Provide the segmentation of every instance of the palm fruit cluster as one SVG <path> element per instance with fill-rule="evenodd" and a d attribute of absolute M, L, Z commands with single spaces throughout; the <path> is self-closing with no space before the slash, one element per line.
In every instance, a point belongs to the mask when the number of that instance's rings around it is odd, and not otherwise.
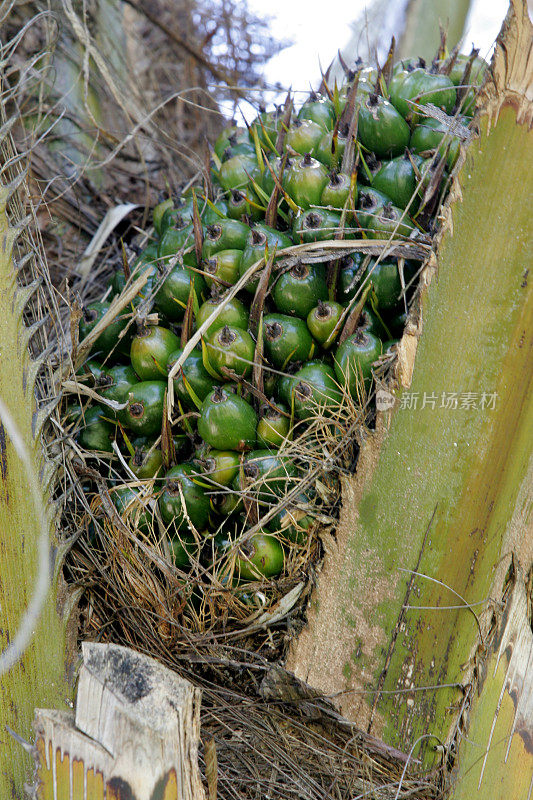
<path fill-rule="evenodd" d="M 120 514 L 138 529 L 166 537 L 174 563 L 184 570 L 207 551 L 232 560 L 231 580 L 240 583 L 281 574 L 287 547 L 304 546 L 313 522 L 311 488 L 299 493 L 309 467 L 306 458 L 286 455 L 287 447 L 317 413 L 332 417 L 346 393 L 359 403 L 370 396 L 374 363 L 401 337 L 420 262 L 392 255 L 395 244 L 430 241 L 440 202 L 474 109 L 475 90 L 486 65 L 474 52 L 470 57 L 453 55 L 436 59 L 430 67 L 415 58 L 377 69 L 357 63 L 342 86 L 311 94 L 297 110 L 289 97 L 284 106 L 260 113 L 248 127 L 229 126 L 215 141 L 209 176 L 153 208 L 153 235 L 132 263 L 114 273 L 103 300 L 86 305 L 78 330 L 82 341 L 109 309 L 111 300 L 142 274 L 147 280 L 137 296 L 98 337 L 77 378 L 94 392 L 88 405 L 69 408 L 79 447 L 109 462 L 107 474 L 110 495 Z M 312 253 L 342 241 L 355 244 L 351 254 L 316 261 Z M 168 424 L 165 407 L 168 375 L 173 375 L 174 405 Z M 148 500 L 139 501 L 138 489 L 146 481 L 152 490 Z M 183 351 L 199 328 L 202 334 L 183 360 Z M 371 256 L 367 244 L 382 244 Z"/>

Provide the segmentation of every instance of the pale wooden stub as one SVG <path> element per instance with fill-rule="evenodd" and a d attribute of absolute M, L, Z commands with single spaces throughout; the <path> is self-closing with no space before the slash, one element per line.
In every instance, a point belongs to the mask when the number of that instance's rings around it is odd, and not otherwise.
<path fill-rule="evenodd" d="M 80 671 L 75 715 L 67 712 L 37 709 L 34 722 L 36 771 L 31 796 L 37 800 L 206 800 L 198 766 L 200 690 L 152 659 L 118 645 L 83 643 L 83 664 Z"/>

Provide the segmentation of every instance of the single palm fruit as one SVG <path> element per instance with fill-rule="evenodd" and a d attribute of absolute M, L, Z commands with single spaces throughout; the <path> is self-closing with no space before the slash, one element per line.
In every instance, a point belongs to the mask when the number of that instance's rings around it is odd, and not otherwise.
<path fill-rule="evenodd" d="M 113 452 L 112 442 L 114 438 L 115 426 L 109 421 L 110 415 L 108 412 L 99 406 L 94 406 L 86 409 L 83 415 L 82 420 L 83 427 L 78 434 L 77 441 L 81 448 L 91 451 Z"/>
<path fill-rule="evenodd" d="M 444 123 L 432 118 L 428 118 L 421 121 L 413 130 L 411 135 L 410 146 L 415 153 L 423 153 L 428 154 L 436 150 L 442 156 L 446 156 L 446 162 L 449 170 L 453 169 L 459 155 L 460 149 L 460 140 L 453 132 L 459 129 L 466 131 L 466 126 L 459 122 L 454 122 L 451 128 Z"/>
<path fill-rule="evenodd" d="M 258 180 L 260 176 L 260 173 L 255 156 L 251 154 L 238 154 L 223 162 L 220 168 L 219 175 L 220 184 L 227 192 L 239 189 L 243 189 L 249 185 L 251 179 Z"/>
<path fill-rule="evenodd" d="M 345 386 L 352 397 L 357 397 L 359 388 L 362 380 L 368 385 L 372 374 L 372 366 L 381 354 L 382 350 L 381 341 L 375 336 L 367 331 L 358 330 L 341 344 L 334 355 L 334 367 L 337 378 L 341 386 Z"/>
<path fill-rule="evenodd" d="M 282 369 L 292 362 L 306 361 L 314 355 L 314 345 L 312 337 L 303 320 L 296 317 L 280 314 L 268 314 L 263 319 L 263 335 L 266 354 L 275 367 Z"/>
<path fill-rule="evenodd" d="M 202 402 L 209 393 L 213 389 L 215 384 L 213 379 L 204 367 L 202 353 L 195 349 L 188 355 L 186 360 L 173 380 L 174 384 L 174 389 L 179 400 L 187 406 L 196 406 L 194 395 Z M 167 361 L 166 370 L 169 372 L 183 352 L 182 348 L 178 348 L 170 353 Z"/>
<path fill-rule="evenodd" d="M 261 259 L 265 258 L 267 251 L 269 255 L 292 245 L 293 243 L 289 236 L 270 227 L 263 224 L 256 224 L 250 231 L 240 264 L 240 277 L 242 277 L 250 267 Z M 259 280 L 259 274 L 257 273 L 246 284 L 245 289 L 251 293 L 255 293 Z"/>
<path fill-rule="evenodd" d="M 211 504 L 214 511 L 224 519 L 227 519 L 231 515 L 239 513 L 242 511 L 243 507 L 242 499 L 239 493 L 231 491 L 226 491 L 211 495 Z"/>
<path fill-rule="evenodd" d="M 366 306 L 363 307 L 357 323 L 357 331 L 369 332 L 379 339 L 388 336 L 387 332 L 378 318 L 375 313 Z"/>
<path fill-rule="evenodd" d="M 182 217 L 178 215 L 177 220 L 177 227 L 168 227 L 161 236 L 158 249 L 158 257 L 164 263 L 175 256 L 183 253 L 184 250 L 194 245 L 194 231 L 192 223 L 185 221 Z"/>
<path fill-rule="evenodd" d="M 264 213 L 262 208 L 258 207 L 260 202 L 256 196 L 250 191 L 245 192 L 238 190 L 232 192 L 228 201 L 227 212 L 228 218 L 242 222 L 252 222 L 260 220 Z"/>
<path fill-rule="evenodd" d="M 368 230 L 373 227 L 374 221 L 381 212 L 383 208 L 387 203 L 391 202 L 389 198 L 381 192 L 375 189 L 367 187 L 363 187 L 359 193 L 359 198 L 358 209 L 356 213 L 357 220 L 362 229 Z"/>
<path fill-rule="evenodd" d="M 225 486 L 229 486 L 235 478 L 239 472 L 240 458 L 239 453 L 232 451 L 210 450 L 205 458 L 201 462 L 203 469 L 202 475 L 207 477 L 218 484 Z"/>
<path fill-rule="evenodd" d="M 191 464 L 184 463 L 171 468 L 165 475 L 163 490 L 158 501 L 158 505 L 161 517 L 166 526 L 171 526 L 175 530 L 192 527 L 200 532 L 204 531 L 208 524 L 210 507 L 209 499 L 204 490 L 195 480 L 197 473 Z"/>
<path fill-rule="evenodd" d="M 329 168 L 339 168 L 346 148 L 349 129 L 348 125 L 341 125 L 335 137 L 334 131 L 330 131 L 323 135 L 314 152 L 314 157 Z"/>
<path fill-rule="evenodd" d="M 308 153 L 312 153 L 318 145 L 324 134 L 324 127 L 309 119 L 302 120 L 298 119 L 294 121 L 289 129 L 285 138 L 285 146 L 291 153 L 291 150 L 301 155 Z"/>
<path fill-rule="evenodd" d="M 418 180 L 413 163 L 419 170 L 423 163 L 423 159 L 417 155 L 411 155 L 407 149 L 404 155 L 383 163 L 380 168 L 373 176 L 372 187 L 382 192 L 389 197 L 393 204 L 400 208 L 405 209 L 409 205 L 410 214 L 415 212 L 418 206 L 418 198 L 417 194 Z"/>
<path fill-rule="evenodd" d="M 126 327 L 128 321 L 125 314 L 119 314 L 100 334 L 92 346 L 91 352 L 98 352 L 104 355 L 108 355 L 111 351 L 119 345 L 120 339 L 120 335 Z M 101 301 L 88 304 L 83 310 L 83 313 L 79 323 L 79 338 L 81 342 L 93 329 L 104 316 L 110 308 L 110 303 Z M 125 336 L 121 341 L 125 342 Z"/>
<path fill-rule="evenodd" d="M 232 285 L 237 282 L 239 275 L 239 269 L 242 256 L 242 250 L 232 249 L 220 251 L 208 258 L 204 265 L 204 277 L 209 288 L 215 285 Z"/>
<path fill-rule="evenodd" d="M 418 108 L 427 104 L 432 104 L 443 110 L 448 114 L 452 114 L 456 101 L 456 89 L 448 76 L 441 74 L 429 72 L 423 68 L 418 67 L 408 73 L 401 82 L 389 89 L 391 103 L 404 118 L 411 118 L 416 120 Z"/>
<path fill-rule="evenodd" d="M 364 272 L 365 255 L 361 253 L 356 253 L 340 258 L 337 286 L 337 299 L 341 304 L 346 305 L 352 300 L 360 289 Z"/>
<path fill-rule="evenodd" d="M 155 306 L 168 320 L 177 322 L 182 320 L 187 306 L 192 285 L 199 302 L 206 288 L 204 279 L 198 272 L 178 264 L 169 273 L 155 295 Z"/>
<path fill-rule="evenodd" d="M 250 375 L 252 371 L 255 349 L 255 344 L 249 333 L 242 329 L 226 325 L 210 334 L 205 340 L 209 361 L 212 367 L 224 380 L 229 378 L 225 373 L 225 368 L 232 371 L 243 377 Z"/>
<path fill-rule="evenodd" d="M 133 529 L 138 530 L 147 536 L 153 529 L 153 515 L 147 501 L 139 496 L 138 492 L 134 489 L 127 486 L 119 486 L 111 489 L 110 496 L 113 503 L 124 523 Z"/>
<path fill-rule="evenodd" d="M 392 336 L 398 339 L 403 335 L 404 329 L 407 321 L 408 313 L 405 309 L 403 309 L 387 320 L 387 326 Z"/>
<path fill-rule="evenodd" d="M 330 207 L 342 210 L 349 199 L 351 192 L 353 199 L 353 206 L 357 201 L 357 189 L 355 183 L 352 190 L 350 177 L 344 173 L 331 170 L 329 173 L 329 180 L 323 190 L 321 198 L 321 205 Z"/>
<path fill-rule="evenodd" d="M 330 366 L 319 362 L 310 362 L 292 376 L 289 386 L 289 395 L 288 402 L 293 402 L 295 415 L 300 419 L 305 420 L 312 418 L 319 412 L 327 415 L 334 413 L 342 399 L 342 395 L 338 385 L 334 371 Z"/>
<path fill-rule="evenodd" d="M 205 259 L 209 258 L 217 252 L 225 250 L 242 250 L 245 246 L 250 230 L 249 225 L 234 219 L 226 219 L 219 220 L 216 224 L 207 226 L 204 238 L 202 250 L 202 257 Z"/>
<path fill-rule="evenodd" d="M 163 461 L 161 449 L 154 447 L 154 440 L 147 440 L 143 445 L 137 444 L 133 454 L 129 459 L 128 464 L 133 473 L 141 480 L 150 479 L 156 476 L 161 469 Z"/>
<path fill-rule="evenodd" d="M 164 214 L 167 209 L 172 209 L 174 205 L 172 198 L 166 198 L 157 204 L 154 208 L 152 214 L 153 221 L 154 227 L 158 235 L 162 234 L 161 233 L 161 225 L 162 219 Z"/>
<path fill-rule="evenodd" d="M 133 386 L 140 381 L 132 366 L 126 365 L 118 365 L 113 367 L 104 367 L 100 369 L 94 383 L 95 389 L 102 397 L 119 402 L 123 402 L 124 398 Z M 109 409 L 110 414 L 113 412 Z"/>
<path fill-rule="evenodd" d="M 157 252 L 150 264 L 136 259 L 131 268 L 131 274 L 130 283 L 137 279 L 143 273 L 148 272 L 148 277 L 144 286 L 139 290 L 138 294 L 132 301 L 132 305 L 137 305 L 150 294 L 154 283 L 160 273 L 156 265 L 157 257 Z M 113 294 L 120 294 L 124 289 L 128 281 L 126 279 L 123 269 L 118 269 L 109 282 L 112 290 Z"/>
<path fill-rule="evenodd" d="M 317 305 L 309 313 L 307 317 L 307 326 L 312 335 L 321 345 L 325 345 L 328 341 L 328 349 L 333 343 L 334 339 L 329 340 L 344 311 L 344 307 L 335 301 L 325 301 L 319 300 Z M 337 334 L 340 333 L 340 327 Z"/>
<path fill-rule="evenodd" d="M 308 541 L 310 534 L 310 530 L 315 522 L 314 518 L 305 511 L 295 505 L 290 505 L 276 513 L 268 523 L 268 529 L 278 537 L 295 544 L 303 545 Z M 304 504 L 309 504 L 309 498 L 302 494 L 297 497 L 296 502 Z"/>
<path fill-rule="evenodd" d="M 311 120 L 320 125 L 324 130 L 329 131 L 334 127 L 336 115 L 333 102 L 327 98 L 319 97 L 316 93 L 312 92 L 307 100 L 303 104 L 298 113 L 298 120 Z"/>
<path fill-rule="evenodd" d="M 340 226 L 340 213 L 329 209 L 320 208 L 306 211 L 296 216 L 293 225 L 293 237 L 296 242 L 301 243 L 307 243 L 317 241 L 323 241 L 333 239 Z"/>
<path fill-rule="evenodd" d="M 378 212 L 374 217 L 370 226 L 366 230 L 368 238 L 379 239 L 383 239 L 408 237 L 414 229 L 414 225 L 407 214 L 404 210 L 396 207 L 391 203 L 386 203 Z"/>
<path fill-rule="evenodd" d="M 229 147 L 233 147 L 238 144 L 244 142 L 249 142 L 248 129 L 232 125 L 224 129 L 219 135 L 215 142 L 214 151 L 220 160 L 224 151 Z"/>
<path fill-rule="evenodd" d="M 179 347 L 180 342 L 178 337 L 170 330 L 161 326 L 149 325 L 143 325 L 138 330 L 131 343 L 130 354 L 131 364 L 141 381 L 160 380 L 167 375 L 167 362 L 170 354 Z"/>
<path fill-rule="evenodd" d="M 287 437 L 290 430 L 290 418 L 287 407 L 283 403 L 273 404 L 264 403 L 260 408 L 259 415 L 259 420 L 257 428 L 257 444 L 265 448 L 276 448 L 280 447 Z"/>
<path fill-rule="evenodd" d="M 198 329 L 211 315 L 216 310 L 222 305 L 222 308 L 219 314 L 209 327 L 205 335 L 208 336 L 218 329 L 227 325 L 240 328 L 246 330 L 248 326 L 249 315 L 243 303 L 237 298 L 233 298 L 227 301 L 224 300 L 224 296 L 215 293 L 212 297 L 206 300 L 200 307 L 196 317 L 196 325 Z"/>
<path fill-rule="evenodd" d="M 266 449 L 252 451 L 245 456 L 242 467 L 242 473 L 240 477 L 241 488 L 250 496 L 257 500 L 265 502 L 271 502 L 277 497 L 287 494 L 294 485 L 299 471 L 291 457 Z"/>
<path fill-rule="evenodd" d="M 168 541 L 172 561 L 177 568 L 185 569 L 190 566 L 191 560 L 197 556 L 198 546 L 192 537 L 183 532 L 170 537 Z"/>
<path fill-rule="evenodd" d="M 328 175 L 326 167 L 314 158 L 307 152 L 303 156 L 293 160 L 290 167 L 285 173 L 283 183 L 285 191 L 300 208 L 306 209 L 313 205 L 320 205 L 322 192 L 328 181 Z"/>
<path fill-rule="evenodd" d="M 282 572 L 284 564 L 284 552 L 282 546 L 273 534 L 259 532 L 246 539 L 238 548 L 235 567 L 237 575 L 243 580 L 259 580 L 264 577 L 275 577 Z"/>
<path fill-rule="evenodd" d="M 232 450 L 241 451 L 252 448 L 256 441 L 257 417 L 254 410 L 245 400 L 221 387 L 216 387 L 206 398 L 203 402 L 198 423 L 198 434 L 212 447 L 219 450 Z"/>
<path fill-rule="evenodd" d="M 165 381 L 151 380 L 137 383 L 130 391 L 125 399 L 127 403 L 127 407 L 118 413 L 118 420 L 128 429 L 139 435 L 152 436 L 160 433 L 162 422 L 164 397 L 167 385 Z"/>
<path fill-rule="evenodd" d="M 358 120 L 358 137 L 361 143 L 369 150 L 375 153 L 379 158 L 391 158 L 401 154 L 409 144 L 410 132 L 409 126 L 391 103 L 378 95 L 372 94 L 360 104 Z"/>
<path fill-rule="evenodd" d="M 365 272 L 364 281 L 368 281 L 372 284 L 373 291 L 377 304 L 380 309 L 390 309 L 395 307 L 400 300 L 402 289 L 397 261 L 384 261 L 376 263 L 375 259 L 372 259 L 369 264 Z"/>
<path fill-rule="evenodd" d="M 317 304 L 318 300 L 326 300 L 328 296 L 324 265 L 310 264 L 297 264 L 288 271 L 280 275 L 274 286 L 272 294 L 275 305 L 281 313 L 291 314 L 305 319 L 312 308 Z"/>

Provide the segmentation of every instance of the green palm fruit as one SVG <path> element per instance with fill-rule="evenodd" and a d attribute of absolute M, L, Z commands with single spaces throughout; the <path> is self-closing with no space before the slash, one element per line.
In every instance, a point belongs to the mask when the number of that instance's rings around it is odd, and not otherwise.
<path fill-rule="evenodd" d="M 202 257 L 205 259 L 209 258 L 217 252 L 225 250 L 242 250 L 245 246 L 250 230 L 248 225 L 237 220 L 225 218 L 212 225 L 207 226 L 204 238 L 202 250 Z"/>
<path fill-rule="evenodd" d="M 263 224 L 256 224 L 250 231 L 240 264 L 240 273 L 241 278 L 251 266 L 265 256 L 266 252 L 270 255 L 274 252 L 276 252 L 292 245 L 293 243 L 289 236 L 270 227 Z M 248 282 L 245 287 L 248 292 L 255 293 L 259 280 L 259 276 L 254 276 Z"/>
<path fill-rule="evenodd" d="M 128 429 L 139 435 L 152 436 L 160 433 L 162 424 L 164 398 L 167 385 L 165 381 L 150 380 L 137 383 L 132 387 L 125 399 L 127 407 L 119 412 L 118 417 L 119 421 Z"/>
<path fill-rule="evenodd" d="M 238 154 L 223 162 L 219 171 L 219 179 L 222 186 L 227 192 L 239 189 L 243 189 L 249 185 L 251 179 L 256 180 L 260 179 L 260 173 L 255 155 L 249 154 Z"/>
<path fill-rule="evenodd" d="M 115 427 L 110 420 L 110 414 L 105 410 L 99 406 L 93 406 L 85 410 L 80 421 L 83 426 L 77 436 L 77 440 L 80 447 L 86 450 L 113 453 L 112 441 L 114 440 Z"/>
<path fill-rule="evenodd" d="M 191 564 L 191 560 L 198 556 L 198 546 L 192 536 L 188 535 L 181 531 L 180 533 L 170 537 L 168 541 L 170 551 L 172 560 L 175 566 L 182 569 L 187 569 Z"/>
<path fill-rule="evenodd" d="M 158 501 L 158 505 L 162 520 L 170 529 L 178 531 L 184 528 L 193 528 L 200 532 L 204 531 L 208 525 L 210 506 L 209 499 L 203 487 L 195 480 L 196 472 L 191 464 L 184 463 L 171 468 L 165 475 L 163 490 Z"/>
<path fill-rule="evenodd" d="M 240 274 L 239 269 L 242 256 L 242 250 L 232 249 L 220 251 L 208 258 L 204 265 L 204 275 L 206 283 L 210 287 L 217 285 L 233 285 L 238 279 Z"/>
<path fill-rule="evenodd" d="M 436 150 L 442 156 L 446 156 L 446 163 L 449 170 L 453 169 L 459 155 L 460 147 L 460 140 L 458 136 L 454 135 L 454 130 L 461 130 L 466 131 L 466 127 L 463 123 L 454 121 L 451 128 L 444 123 L 432 118 L 428 118 L 421 121 L 413 130 L 411 135 L 410 146 L 415 153 L 423 153 L 428 154 Z"/>
<path fill-rule="evenodd" d="M 178 214 L 176 225 L 166 229 L 162 235 L 159 243 L 158 252 L 158 257 L 164 265 L 172 258 L 177 255 L 183 254 L 184 250 L 193 247 L 194 243 L 194 233 L 193 224 L 185 220 Z"/>
<path fill-rule="evenodd" d="M 205 282 L 202 276 L 196 271 L 187 267 L 177 264 L 168 274 L 155 295 L 155 306 L 167 319 L 173 322 L 178 322 L 182 320 L 187 306 L 192 285 L 199 302 L 206 288 Z"/>
<path fill-rule="evenodd" d="M 310 419 L 319 412 L 328 416 L 336 411 L 342 399 L 342 395 L 336 379 L 335 373 L 331 367 L 323 363 L 314 361 L 307 364 L 294 374 L 284 388 L 284 392 L 289 396 L 283 398 L 289 403 L 294 405 L 295 415 L 300 419 L 305 420 Z"/>
<path fill-rule="evenodd" d="M 203 402 L 198 423 L 198 434 L 212 447 L 219 450 L 232 450 L 241 451 L 252 448 L 256 441 L 257 417 L 254 410 L 245 400 L 221 387 L 216 387 L 206 398 Z"/>
<path fill-rule="evenodd" d="M 205 338 L 205 342 L 209 363 L 222 379 L 227 380 L 226 369 L 234 372 L 242 377 L 248 377 L 252 371 L 255 349 L 255 344 L 249 333 L 241 328 L 226 326 L 219 328 Z"/>
<path fill-rule="evenodd" d="M 375 239 L 381 239 L 409 237 L 414 229 L 414 225 L 404 210 L 396 207 L 391 203 L 386 203 L 373 218 L 371 225 L 366 229 L 367 237 Z"/>
<path fill-rule="evenodd" d="M 408 125 L 392 104 L 379 95 L 372 94 L 360 104 L 358 120 L 358 137 L 360 141 L 366 148 L 382 158 L 391 158 L 401 154 L 409 144 L 410 130 Z"/>
<path fill-rule="evenodd" d="M 257 429 L 257 444 L 264 448 L 279 448 L 287 438 L 290 430 L 290 416 L 287 408 L 283 403 L 273 404 L 264 403 L 260 408 L 259 413 L 259 419 Z"/>
<path fill-rule="evenodd" d="M 266 355 L 274 366 L 281 369 L 290 363 L 306 361 L 314 355 L 314 345 L 312 337 L 302 319 L 282 314 L 269 314 L 263 318 L 263 336 Z"/>
<path fill-rule="evenodd" d="M 341 386 L 346 387 L 352 397 L 358 397 L 358 391 L 362 381 L 368 385 L 372 375 L 372 366 L 381 354 L 382 350 L 381 341 L 368 331 L 358 330 L 341 344 L 335 353 L 334 360 L 335 373 Z"/>
<path fill-rule="evenodd" d="M 167 372 L 166 366 L 169 356 L 180 344 L 179 338 L 170 330 L 161 326 L 145 325 L 138 329 L 137 335 L 132 338 L 130 353 L 131 364 L 141 381 L 158 380 L 163 379 Z"/>
<path fill-rule="evenodd" d="M 217 329 L 228 325 L 246 330 L 248 326 L 249 315 L 243 303 L 237 297 L 226 301 L 223 295 L 215 294 L 201 305 L 196 316 L 196 324 L 198 329 L 206 321 L 215 310 L 222 306 L 222 309 L 217 317 L 211 324 L 205 334 L 207 336 L 211 335 Z"/>
<path fill-rule="evenodd" d="M 98 352 L 105 356 L 109 355 L 110 352 L 120 344 L 126 345 L 127 341 L 125 336 L 120 340 L 120 335 L 125 329 L 127 325 L 127 314 L 119 314 L 102 332 L 98 337 L 91 348 L 91 352 Z M 93 329 L 104 316 L 110 308 L 110 303 L 101 301 L 88 304 L 83 310 L 83 314 L 79 324 L 79 338 L 81 342 Z"/>
<path fill-rule="evenodd" d="M 290 505 L 275 514 L 268 524 L 268 529 L 278 537 L 294 544 L 303 545 L 308 541 L 315 519 L 304 510 L 296 505 Z M 297 497 L 295 502 L 302 505 L 309 504 L 309 498 L 302 494 Z"/>
<path fill-rule="evenodd" d="M 240 190 L 234 190 L 230 195 L 227 206 L 227 214 L 228 218 L 244 222 L 255 222 L 262 218 L 264 211 L 258 206 L 260 202 L 253 192 L 247 191 L 246 193 Z"/>
<path fill-rule="evenodd" d="M 339 227 L 341 218 L 338 212 L 323 208 L 307 210 L 295 217 L 293 228 L 293 237 L 296 243 L 304 243 L 329 240 L 334 238 Z"/>
<path fill-rule="evenodd" d="M 429 72 L 423 68 L 418 67 L 410 71 L 397 85 L 388 88 L 391 102 L 403 117 L 416 119 L 418 109 L 427 104 L 432 104 L 443 110 L 448 114 L 452 114 L 456 101 L 456 89 L 448 76 L 442 74 Z"/>
<path fill-rule="evenodd" d="M 346 148 L 349 129 L 347 125 L 340 126 L 336 136 L 334 135 L 334 131 L 330 131 L 323 135 L 314 152 L 314 157 L 329 168 L 340 168 L 343 156 Z"/>
<path fill-rule="evenodd" d="M 335 121 L 335 110 L 332 101 L 326 98 L 321 98 L 313 92 L 300 109 L 298 116 L 298 120 L 311 120 L 321 126 L 324 130 L 329 131 L 333 128 Z"/>
<path fill-rule="evenodd" d="M 201 462 L 203 469 L 202 475 L 207 477 L 214 482 L 223 486 L 228 486 L 233 482 L 239 471 L 240 457 L 238 453 L 234 451 L 222 451 L 213 449 L 208 452 L 206 456 Z"/>
<path fill-rule="evenodd" d="M 336 209 L 342 210 L 349 199 L 351 193 L 353 198 L 352 202 L 353 206 L 357 201 L 357 188 L 355 184 L 352 189 L 350 177 L 344 173 L 333 170 L 329 174 L 329 180 L 322 191 L 321 202 L 321 206 L 329 206 Z"/>
<path fill-rule="evenodd" d="M 214 381 L 205 368 L 203 362 L 202 353 L 198 350 L 193 350 L 187 357 L 178 374 L 173 380 L 175 392 L 180 401 L 189 407 L 196 407 L 196 397 L 201 403 L 214 387 Z M 183 352 L 182 348 L 178 348 L 170 353 L 167 361 L 166 368 L 168 373 Z"/>
<path fill-rule="evenodd" d="M 373 258 L 367 268 L 363 280 L 371 282 L 374 297 L 380 309 L 390 309 L 395 307 L 400 300 L 402 289 L 397 261 L 381 261 L 377 263 Z"/>
<path fill-rule="evenodd" d="M 367 230 L 372 228 L 375 220 L 386 204 L 391 202 L 389 198 L 381 192 L 375 189 L 368 187 L 362 187 L 359 196 L 358 208 L 356 215 L 359 224 L 363 229 Z"/>
<path fill-rule="evenodd" d="M 307 326 L 313 337 L 322 345 L 328 344 L 328 349 L 333 342 L 332 334 L 344 311 L 343 306 L 334 301 L 325 301 L 319 300 L 317 306 L 310 311 L 307 317 Z M 340 327 L 337 334 L 337 336 L 340 332 Z"/>
<path fill-rule="evenodd" d="M 249 142 L 248 129 L 239 127 L 235 125 L 231 125 L 224 129 L 219 135 L 215 142 L 214 150 L 218 158 L 222 159 L 223 152 L 229 147 L 233 147 L 242 142 Z"/>
<path fill-rule="evenodd" d="M 148 501 L 141 497 L 136 490 L 126 486 L 120 486 L 110 489 L 110 496 L 113 503 L 124 523 L 135 530 L 141 531 L 144 535 L 148 535 L 153 531 L 154 521 L 152 512 L 149 505 Z"/>
<path fill-rule="evenodd" d="M 295 203 L 301 208 L 306 209 L 313 205 L 320 205 L 322 192 L 328 181 L 328 174 L 325 166 L 315 159 L 308 153 L 291 161 L 291 165 L 285 173 L 283 182 L 285 190 Z"/>
<path fill-rule="evenodd" d="M 275 284 L 272 293 L 274 302 L 277 308 L 281 313 L 294 315 L 305 319 L 312 308 L 317 304 L 318 300 L 326 300 L 328 296 L 324 265 L 312 264 L 297 264 L 288 271 L 280 275 Z"/>
<path fill-rule="evenodd" d="M 139 378 L 131 366 L 118 365 L 113 367 L 106 367 L 101 369 L 94 383 L 95 390 L 103 397 L 107 399 L 119 402 L 123 402 L 127 394 L 134 385 L 139 382 Z M 114 419 L 117 413 L 106 407 L 107 416 Z"/>
<path fill-rule="evenodd" d="M 410 213 L 414 213 L 418 206 L 418 198 L 417 194 L 418 184 L 417 177 L 413 163 L 419 170 L 423 163 L 423 159 L 416 155 L 411 156 L 407 150 L 404 155 L 383 163 L 380 168 L 373 176 L 372 187 L 382 192 L 389 197 L 393 204 L 400 208 L 404 209 L 409 205 Z"/>
<path fill-rule="evenodd" d="M 169 209 L 173 209 L 174 205 L 172 198 L 166 198 L 157 204 L 154 208 L 152 214 L 153 224 L 156 231 L 159 236 L 161 233 L 161 224 L 164 213 Z"/>
<path fill-rule="evenodd" d="M 235 567 L 237 576 L 245 580 L 259 580 L 264 577 L 275 577 L 282 572 L 284 565 L 284 552 L 281 544 L 272 534 L 259 532 L 246 539 L 238 548 Z"/>
<path fill-rule="evenodd" d="M 263 109 L 251 125 L 249 134 L 252 141 L 256 133 L 260 144 L 265 151 L 269 151 L 275 146 L 277 137 L 281 127 L 284 113 L 282 108 L 277 108 L 269 112 Z"/>
<path fill-rule="evenodd" d="M 133 454 L 128 461 L 128 465 L 137 478 L 142 480 L 154 478 L 161 470 L 163 462 L 161 448 L 154 448 L 154 440 L 147 440 L 142 444 L 136 443 L 135 449 Z"/>
<path fill-rule="evenodd" d="M 270 503 L 278 497 L 288 493 L 295 485 L 299 471 L 291 457 L 266 449 L 253 450 L 245 456 L 240 477 L 240 486 L 249 496 L 259 501 Z"/>
<path fill-rule="evenodd" d="M 364 264 L 365 260 L 365 256 L 359 252 L 340 258 L 339 265 L 339 270 L 337 286 L 337 299 L 341 304 L 346 305 L 354 298 L 361 288 L 363 275 L 365 270 Z"/>
<path fill-rule="evenodd" d="M 301 155 L 314 152 L 324 134 L 324 128 L 320 125 L 310 119 L 296 119 L 289 129 L 285 138 L 285 146 L 290 152 L 293 151 Z"/>

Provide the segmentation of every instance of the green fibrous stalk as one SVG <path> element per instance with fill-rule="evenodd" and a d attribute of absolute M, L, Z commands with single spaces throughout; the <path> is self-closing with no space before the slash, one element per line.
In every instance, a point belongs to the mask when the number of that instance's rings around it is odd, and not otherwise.
<path fill-rule="evenodd" d="M 3 185 L 0 189 L 0 344 L 0 473 L 0 648 L 5 658 L 9 652 L 6 648 L 15 639 L 35 589 L 42 566 L 39 562 L 39 541 L 44 528 L 48 530 L 50 542 L 50 559 L 58 557 L 57 543 L 53 546 L 55 528 L 53 510 L 50 500 L 50 470 L 41 450 L 41 427 L 47 415 L 36 408 L 35 380 L 40 364 L 30 358 L 28 347 L 31 331 L 24 326 L 23 315 L 26 305 L 36 289 L 35 285 L 19 286 L 12 251 L 20 230 L 9 226 L 5 208 L 11 191 Z M 29 643 L 23 654 L 0 678 L 0 728 L 3 733 L 0 754 L 0 797 L 22 797 L 24 782 L 30 778 L 31 759 L 16 740 L 7 733 L 6 726 L 27 739 L 31 739 L 31 724 L 36 706 L 65 707 L 70 694 L 65 667 L 65 625 L 58 611 L 60 601 L 58 580 L 54 579 L 44 600 Z"/>

